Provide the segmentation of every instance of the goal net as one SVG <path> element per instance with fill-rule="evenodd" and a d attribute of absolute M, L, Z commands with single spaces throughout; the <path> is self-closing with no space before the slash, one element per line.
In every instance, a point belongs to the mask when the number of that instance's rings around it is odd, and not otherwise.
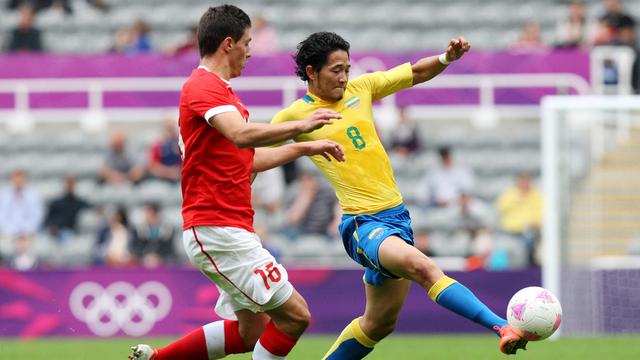
<path fill-rule="evenodd" d="M 563 324 L 560 330 L 562 335 L 583 335 L 640 332 L 640 96 L 550 96 L 542 100 L 542 118 L 543 178 L 545 205 L 542 255 L 543 271 L 543 285 L 558 295 L 563 306 Z"/>

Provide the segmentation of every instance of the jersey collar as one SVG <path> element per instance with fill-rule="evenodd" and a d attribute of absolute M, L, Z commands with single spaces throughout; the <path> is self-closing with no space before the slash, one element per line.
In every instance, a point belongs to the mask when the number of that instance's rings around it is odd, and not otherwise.
<path fill-rule="evenodd" d="M 200 65 L 196 68 L 201 69 L 203 69 L 217 76 L 221 80 L 228 85 L 230 85 L 230 82 L 222 78 L 217 74 L 214 72 L 213 72 L 205 66 L 204 65 Z"/>
<path fill-rule="evenodd" d="M 308 91 L 307 90 L 306 94 L 302 98 L 302 100 L 307 103 L 314 103 L 319 104 L 330 105 L 335 104 L 326 101 Z"/>

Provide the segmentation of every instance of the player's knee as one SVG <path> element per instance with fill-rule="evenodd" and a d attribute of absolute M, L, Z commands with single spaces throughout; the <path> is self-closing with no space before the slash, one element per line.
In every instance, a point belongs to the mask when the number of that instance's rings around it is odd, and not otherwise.
<path fill-rule="evenodd" d="M 296 338 L 302 335 L 309 325 L 311 320 L 311 315 L 309 310 L 305 305 L 304 307 L 300 306 L 295 309 L 295 311 L 291 311 L 286 317 L 283 322 L 278 323 L 280 329 L 287 334 Z"/>
<path fill-rule="evenodd" d="M 380 318 L 368 326 L 369 329 L 371 329 L 371 334 L 366 334 L 371 338 L 377 341 L 379 341 L 389 335 L 395 330 L 397 323 L 397 319 L 393 318 Z"/>
<path fill-rule="evenodd" d="M 298 310 L 292 320 L 293 321 L 300 332 L 301 333 L 305 331 L 309 325 L 311 321 L 311 314 L 308 308 L 304 307 Z"/>
<path fill-rule="evenodd" d="M 425 256 L 410 256 L 406 262 L 406 270 L 410 275 L 412 279 L 420 284 L 427 284 L 432 283 L 443 275 L 440 269 L 433 260 Z"/>

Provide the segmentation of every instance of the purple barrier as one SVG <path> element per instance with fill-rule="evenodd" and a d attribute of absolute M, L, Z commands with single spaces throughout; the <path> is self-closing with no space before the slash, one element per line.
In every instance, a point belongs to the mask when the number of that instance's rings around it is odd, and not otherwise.
<path fill-rule="evenodd" d="M 0 54 L 0 79 L 30 78 L 93 77 L 155 77 L 170 76 L 187 77 L 198 64 L 198 54 L 194 52 L 180 56 L 170 56 L 158 54 L 138 55 L 134 56 L 114 54 L 88 55 L 22 54 Z M 528 53 L 496 52 L 473 50 L 464 59 L 447 70 L 447 74 L 550 73 L 574 73 L 588 79 L 589 69 L 589 52 L 573 50 Z M 255 56 L 250 59 L 243 76 L 294 76 L 294 63 L 289 53 L 271 56 Z M 436 54 L 432 52 L 419 52 L 395 54 L 387 53 L 357 52 L 352 54 L 352 62 L 365 71 L 380 70 L 380 65 L 388 68 L 409 61 L 413 62 L 424 56 Z"/>
<path fill-rule="evenodd" d="M 158 54 L 140 55 L 133 56 L 129 55 L 105 54 L 99 55 L 8 54 L 0 55 L 0 79 L 45 78 L 123 77 L 187 77 L 198 64 L 198 54 L 194 52 L 176 57 Z M 474 51 L 447 70 L 446 74 L 500 74 L 529 73 L 572 73 L 589 80 L 589 57 L 587 51 L 564 51 L 525 53 Z M 415 89 L 401 92 L 397 99 L 397 105 L 428 104 L 458 105 L 479 104 L 479 89 Z M 116 94 L 105 94 L 104 107 L 161 107 L 178 105 L 179 92 L 155 93 L 140 93 Z M 409 61 L 414 62 L 422 57 L 434 54 L 421 52 L 397 54 L 375 53 L 352 53 L 352 61 L 354 72 L 386 69 Z M 294 76 L 294 64 L 289 53 L 266 57 L 252 57 L 243 73 L 244 76 Z M 557 89 L 523 88 L 517 89 L 497 89 L 494 95 L 496 104 L 538 104 L 542 96 L 556 93 Z M 52 108 L 85 107 L 87 102 L 86 94 L 30 95 L 30 102 L 33 108 Z M 239 92 L 248 106 L 282 106 L 282 91 Z M 0 108 L 13 108 L 13 98 L 0 93 Z"/>
<path fill-rule="evenodd" d="M 195 269 L 173 268 L 155 270 L 91 268 L 80 271 L 67 270 L 19 272 L 0 269 L 0 337 L 81 336 L 176 336 L 219 318 L 212 309 L 218 295 L 217 289 Z M 351 320 L 364 311 L 364 288 L 362 282 L 362 272 L 358 270 L 293 269 L 289 271 L 291 281 L 308 302 L 314 318 L 309 333 L 337 333 Z M 433 303 L 422 289 L 413 286 L 400 317 L 398 332 L 471 332 L 484 331 L 481 327 L 447 311 Z M 479 298 L 500 315 L 504 314 L 509 299 L 520 288 L 540 284 L 540 272 L 536 270 L 510 272 L 467 272 L 450 274 L 474 291 Z"/>

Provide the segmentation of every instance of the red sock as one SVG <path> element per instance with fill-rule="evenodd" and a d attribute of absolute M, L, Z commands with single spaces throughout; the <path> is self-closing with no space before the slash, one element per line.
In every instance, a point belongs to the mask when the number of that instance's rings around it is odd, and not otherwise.
<path fill-rule="evenodd" d="M 238 354 L 247 352 L 244 342 L 240 335 L 239 330 L 239 321 L 224 320 L 224 336 L 225 342 L 224 346 L 226 354 Z"/>
<path fill-rule="evenodd" d="M 185 359 L 194 360 L 209 360 L 206 342 L 204 332 L 202 328 L 199 328 L 163 348 L 158 350 L 158 355 L 157 360 L 181 360 Z"/>
<path fill-rule="evenodd" d="M 285 334 L 276 328 L 272 320 L 267 325 L 264 331 L 259 340 L 260 344 L 269 352 L 274 355 L 283 357 L 287 355 L 292 349 L 295 345 L 298 339 L 293 338 Z"/>

